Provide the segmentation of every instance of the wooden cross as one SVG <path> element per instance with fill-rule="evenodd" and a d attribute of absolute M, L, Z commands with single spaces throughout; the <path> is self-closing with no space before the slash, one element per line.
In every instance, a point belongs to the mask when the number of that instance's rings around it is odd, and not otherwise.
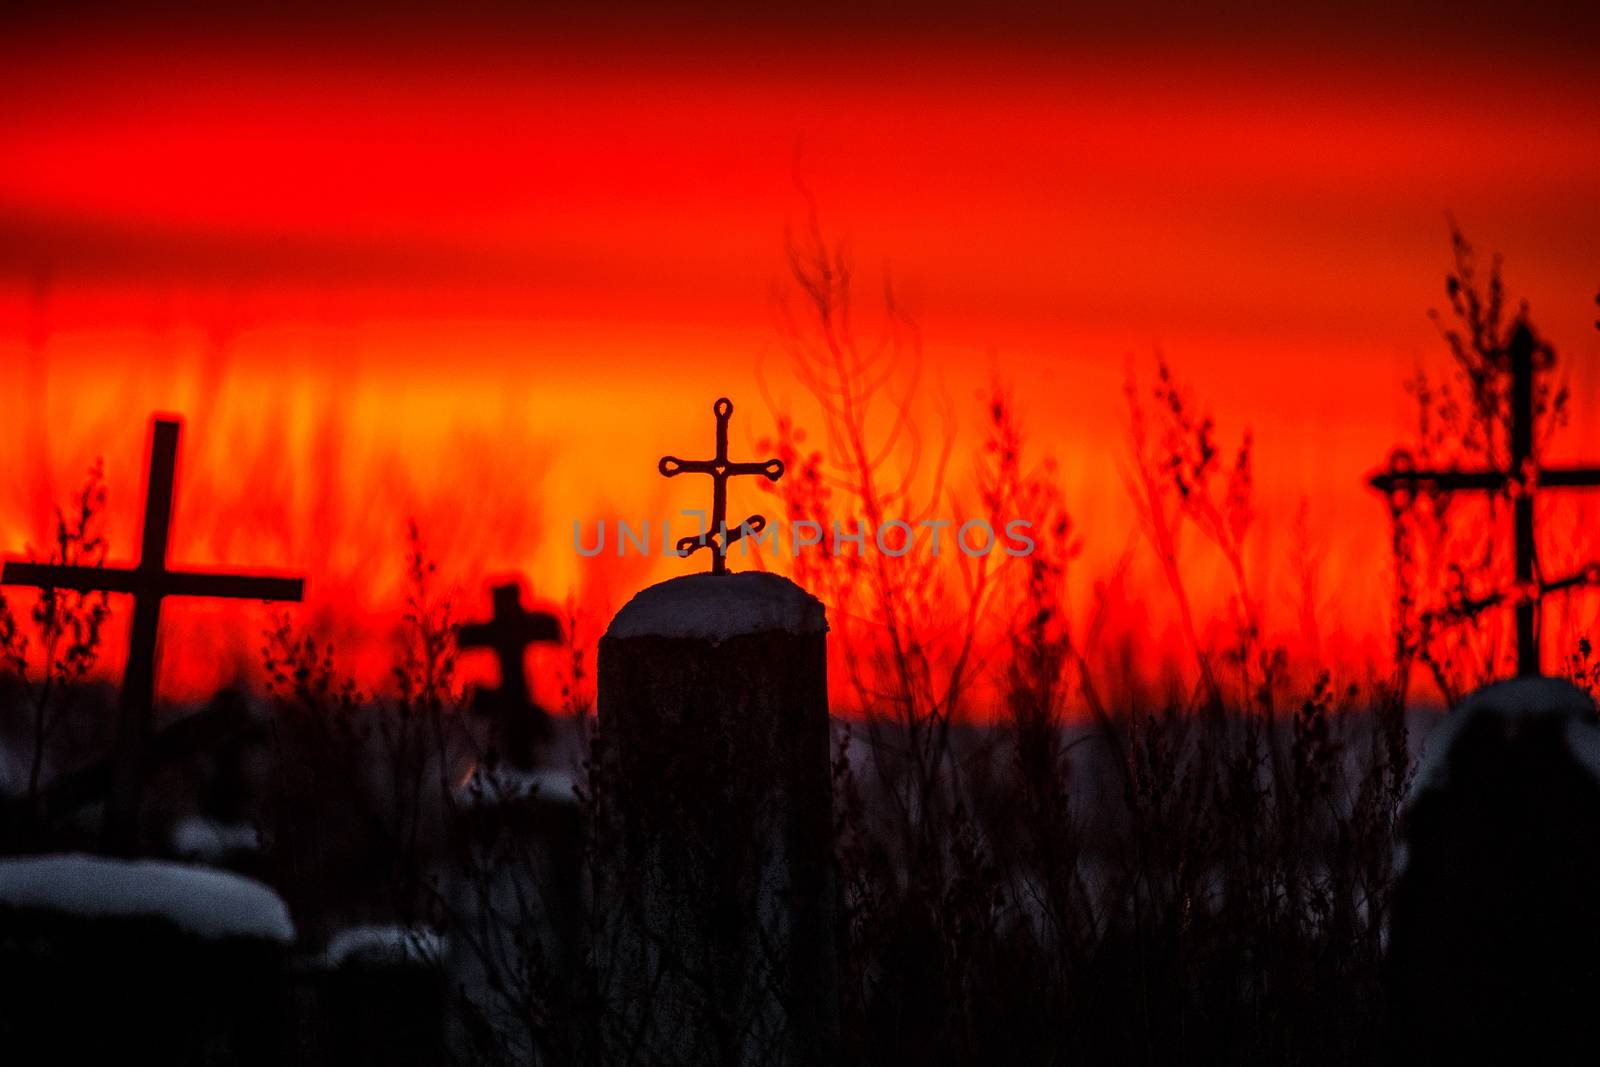
<path fill-rule="evenodd" d="M 774 483 L 784 475 L 785 465 L 776 457 L 765 462 L 731 462 L 728 457 L 728 427 L 733 409 L 730 399 L 720 397 L 712 407 L 716 418 L 716 457 L 709 460 L 685 461 L 672 456 L 664 456 L 658 463 L 659 472 L 668 478 L 684 473 L 704 473 L 713 477 L 713 505 L 709 527 L 701 535 L 682 538 L 676 544 L 677 555 L 686 557 L 704 546 L 713 549 L 713 574 L 726 574 L 726 550 L 747 531 L 757 535 L 765 528 L 766 520 L 762 515 L 753 515 L 731 532 L 726 526 L 727 479 L 734 476 L 759 475 Z"/>
<path fill-rule="evenodd" d="M 119 701 L 116 741 L 110 777 L 110 794 L 104 829 L 107 848 L 128 853 L 136 847 L 146 753 L 152 725 L 157 641 L 161 601 L 171 596 L 290 601 L 302 600 L 303 579 L 168 570 L 167 557 L 180 423 L 156 417 L 153 426 L 141 551 L 138 563 L 131 567 L 89 567 L 56 565 L 7 560 L 0 574 L 0 583 L 84 592 L 101 591 L 133 596 L 134 606 L 128 654 Z"/>
<path fill-rule="evenodd" d="M 1426 490 L 1442 493 L 1464 490 L 1493 494 L 1506 492 L 1512 497 L 1514 525 L 1515 587 L 1509 596 L 1504 592 L 1456 606 L 1456 614 L 1468 615 L 1511 599 L 1515 603 L 1518 675 L 1540 674 L 1539 613 L 1542 599 L 1551 593 L 1600 581 L 1600 569 L 1593 564 L 1570 576 L 1548 581 L 1539 574 L 1534 527 L 1535 495 L 1542 489 L 1600 488 L 1600 468 L 1540 468 L 1535 455 L 1535 337 L 1526 322 L 1517 323 L 1509 344 L 1512 383 L 1510 413 L 1510 461 L 1507 470 L 1418 470 L 1408 452 L 1393 452 L 1387 469 L 1370 477 L 1369 484 L 1386 494 L 1396 518 L 1419 492 Z"/>
<path fill-rule="evenodd" d="M 527 611 L 522 605 L 519 586 L 514 582 L 495 586 L 492 590 L 493 613 L 488 621 L 461 625 L 457 632 L 457 644 L 462 650 L 485 649 L 493 651 L 499 663 L 500 683 L 498 689 L 481 691 L 484 702 L 500 721 L 508 756 L 515 762 L 528 762 L 535 737 L 546 726 L 544 712 L 533 703 L 525 668 L 525 651 L 531 644 L 557 642 L 563 637 L 558 620 L 548 613 Z"/>

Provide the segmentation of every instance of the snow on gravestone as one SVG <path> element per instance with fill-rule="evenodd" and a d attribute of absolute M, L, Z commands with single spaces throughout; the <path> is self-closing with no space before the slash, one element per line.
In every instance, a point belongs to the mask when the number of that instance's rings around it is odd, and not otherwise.
<path fill-rule="evenodd" d="M 428 1067 L 448 1061 L 444 1025 L 449 999 L 443 962 L 447 952 L 447 939 L 431 929 L 390 924 L 364 924 L 342 929 L 329 940 L 316 973 L 321 1013 L 315 1035 L 321 1062 L 338 1065 L 368 1063 L 397 1067 Z"/>
<path fill-rule="evenodd" d="M 81 855 L 55 855 L 0 860 L 0 1047 L 17 1062 L 121 1062 L 133 1050 L 156 1061 L 271 1063 L 282 1057 L 285 955 L 296 934 L 283 901 L 267 885 L 230 873 L 164 862 L 119 860 Z"/>
<path fill-rule="evenodd" d="M 837 1039 L 836 891 L 832 865 L 830 749 L 826 681 L 826 622 L 823 604 L 784 577 L 759 573 L 679 577 L 641 591 L 617 614 L 599 647 L 596 905 L 603 927 L 593 952 L 605 1013 L 600 1036 L 607 1057 L 641 1049 L 644 1060 L 689 1063 L 763 1062 L 793 1064 L 830 1062 Z"/>
<path fill-rule="evenodd" d="M 1557 1062 L 1588 1030 L 1587 1020 L 1600 997 L 1600 924 L 1594 920 L 1600 895 L 1600 727 L 1592 700 L 1565 680 L 1525 678 L 1486 687 L 1471 696 L 1430 735 L 1405 814 L 1404 853 L 1392 911 L 1389 964 L 1397 1062 L 1472 1062 L 1487 1054 L 1505 1062 Z"/>

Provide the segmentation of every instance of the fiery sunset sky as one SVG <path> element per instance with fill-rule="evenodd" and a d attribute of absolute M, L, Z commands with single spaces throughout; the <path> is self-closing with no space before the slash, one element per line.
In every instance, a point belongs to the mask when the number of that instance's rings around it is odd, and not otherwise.
<path fill-rule="evenodd" d="M 656 476 L 661 453 L 696 456 L 710 446 L 712 398 L 735 398 L 734 450 L 750 458 L 779 411 L 810 410 L 779 346 L 772 301 L 785 285 L 784 227 L 805 221 L 809 188 L 828 232 L 851 250 L 867 303 L 888 274 L 923 336 L 928 400 L 944 394 L 970 427 L 992 373 L 1013 383 L 1037 455 L 1054 454 L 1085 550 L 1074 576 L 1083 598 L 1137 537 L 1126 489 L 1126 361 L 1148 378 L 1159 349 L 1217 416 L 1224 443 L 1255 432 L 1263 585 L 1291 566 L 1291 527 L 1303 500 L 1322 569 L 1327 654 L 1349 665 L 1379 649 L 1387 626 L 1384 509 L 1362 481 L 1411 425 L 1402 381 L 1420 362 L 1442 370 L 1446 354 L 1426 311 L 1443 303 L 1450 213 L 1483 253 L 1503 252 L 1507 282 L 1560 351 L 1578 401 L 1556 457 L 1600 460 L 1600 336 L 1593 324 L 1600 273 L 1600 83 L 1594 14 L 1519 15 L 1442 2 L 1388 15 L 1376 4 L 1310 20 L 1240 6 L 1215 16 L 959 14 L 954 6 L 865 15 L 826 5 L 756 23 L 729 10 L 552 18 L 470 8 L 446 21 L 397 9 L 215 22 L 174 9 L 140 25 L 92 12 L 12 23 L 0 37 L 8 101 L 0 119 L 0 551 L 13 556 L 49 535 L 51 510 L 103 455 L 111 491 L 113 557 L 134 545 L 149 415 L 160 410 L 186 417 L 172 560 L 301 571 L 309 577 L 307 612 L 341 634 L 382 637 L 397 608 L 404 521 L 414 515 L 470 614 L 486 607 L 481 578 L 522 572 L 539 596 L 609 605 L 684 564 L 578 560 L 569 544 L 573 519 L 653 518 L 702 503 L 702 488 Z M 162 690 L 200 693 L 252 660 L 261 609 L 173 604 Z M 1168 594 L 1146 560 L 1127 579 L 1154 640 L 1171 638 Z M 1221 563 L 1193 546 L 1195 585 L 1220 588 Z M 730 508 L 742 515 L 765 501 L 744 485 Z M 1557 538 L 1552 559 L 1587 554 Z"/>

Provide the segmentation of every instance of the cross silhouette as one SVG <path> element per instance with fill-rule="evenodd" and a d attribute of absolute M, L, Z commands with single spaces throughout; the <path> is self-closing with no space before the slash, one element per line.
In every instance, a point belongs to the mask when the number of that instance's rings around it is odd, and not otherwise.
<path fill-rule="evenodd" d="M 131 567 L 81 567 L 8 560 L 0 574 L 0 584 L 132 595 L 135 602 L 120 700 L 104 833 L 108 849 L 129 852 L 136 846 L 147 747 L 152 727 L 157 642 L 161 601 L 172 596 L 291 601 L 303 599 L 302 579 L 174 570 L 166 567 L 180 423 L 157 417 L 153 422 L 141 551 L 138 563 Z"/>
<path fill-rule="evenodd" d="M 713 504 L 709 528 L 701 535 L 682 538 L 676 544 L 678 556 L 687 556 L 703 547 L 712 548 L 713 574 L 726 574 L 726 550 L 747 531 L 757 535 L 765 528 L 766 520 L 762 515 L 753 515 L 731 532 L 726 526 L 727 481 L 732 476 L 759 475 L 774 483 L 784 475 L 785 464 L 776 458 L 763 462 L 731 462 L 728 457 L 728 426 L 734 407 L 728 398 L 720 398 L 714 403 L 713 410 L 716 420 L 716 457 L 709 460 L 685 461 L 669 455 L 658 461 L 659 473 L 670 478 L 685 473 L 707 473 L 713 477 Z"/>
<path fill-rule="evenodd" d="M 1452 614 L 1467 616 L 1512 598 L 1516 610 L 1518 675 L 1540 674 L 1540 609 L 1543 598 L 1553 592 L 1600 582 L 1600 568 L 1593 564 L 1572 575 L 1547 581 L 1539 572 L 1533 508 L 1538 491 L 1545 489 L 1600 488 L 1600 468 L 1540 468 L 1534 452 L 1535 406 L 1534 398 L 1536 338 L 1526 322 L 1518 322 L 1508 345 L 1512 380 L 1510 411 L 1510 462 L 1506 470 L 1418 470 L 1407 451 L 1392 452 L 1388 468 L 1372 476 L 1368 483 L 1386 495 L 1396 518 L 1420 491 L 1447 493 L 1459 490 L 1509 494 L 1513 500 L 1515 584 L 1511 595 L 1503 592 L 1458 604 Z"/>
<path fill-rule="evenodd" d="M 534 741 L 547 725 L 544 713 L 532 700 L 525 668 L 525 651 L 531 644 L 559 642 L 562 635 L 558 620 L 548 613 L 527 611 L 522 605 L 519 586 L 515 582 L 496 585 L 492 590 L 493 613 L 487 622 L 462 624 L 457 630 L 457 644 L 462 650 L 489 649 L 497 656 L 500 673 L 500 685 L 497 689 L 480 691 L 485 706 L 499 721 L 507 756 L 517 763 L 529 762 Z"/>

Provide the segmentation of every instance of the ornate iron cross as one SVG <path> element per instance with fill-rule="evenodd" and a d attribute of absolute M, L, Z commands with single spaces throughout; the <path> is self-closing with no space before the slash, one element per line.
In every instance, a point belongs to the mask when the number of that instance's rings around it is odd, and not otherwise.
<path fill-rule="evenodd" d="M 99 591 L 132 595 L 134 602 L 129 648 L 119 700 L 117 730 L 104 835 L 108 849 L 127 852 L 136 846 L 146 756 L 153 716 L 156 653 L 161 601 L 172 596 L 294 601 L 303 599 L 302 579 L 174 570 L 167 567 L 168 539 L 174 492 L 176 458 L 180 429 L 178 421 L 156 418 L 153 423 L 141 552 L 137 565 L 130 567 L 84 567 L 5 561 L 0 583 L 84 592 Z"/>
<path fill-rule="evenodd" d="M 765 527 L 766 519 L 761 515 L 752 515 L 736 528 L 729 530 L 726 524 L 727 481 L 731 476 L 760 475 L 774 483 L 784 475 L 784 463 L 776 458 L 763 462 L 731 462 L 728 457 L 728 426 L 734 407 L 728 398 L 719 398 L 712 407 L 716 418 L 716 457 L 710 460 L 686 461 L 670 455 L 662 458 L 658 465 L 659 473 L 670 478 L 685 473 L 710 474 L 713 480 L 713 505 L 708 528 L 701 535 L 682 538 L 677 542 L 676 553 L 686 557 L 704 546 L 713 549 L 712 574 L 726 574 L 726 549 L 746 533 L 759 534 Z"/>
<path fill-rule="evenodd" d="M 1535 495 L 1542 489 L 1600 488 L 1600 468 L 1540 468 L 1534 453 L 1535 408 L 1534 391 L 1536 338 L 1526 323 L 1517 323 L 1509 347 L 1512 381 L 1510 413 L 1510 461 L 1507 470 L 1418 470 L 1410 454 L 1400 449 L 1391 454 L 1388 468 L 1372 476 L 1368 483 L 1386 495 L 1396 518 L 1422 490 L 1445 493 L 1461 490 L 1508 494 L 1512 499 L 1514 524 L 1515 588 L 1454 605 L 1453 615 L 1467 616 L 1511 600 L 1515 605 L 1519 676 L 1540 674 L 1540 610 L 1543 598 L 1553 592 L 1600 582 L 1600 565 L 1591 564 L 1575 574 L 1548 581 L 1539 572 L 1534 527 Z"/>

